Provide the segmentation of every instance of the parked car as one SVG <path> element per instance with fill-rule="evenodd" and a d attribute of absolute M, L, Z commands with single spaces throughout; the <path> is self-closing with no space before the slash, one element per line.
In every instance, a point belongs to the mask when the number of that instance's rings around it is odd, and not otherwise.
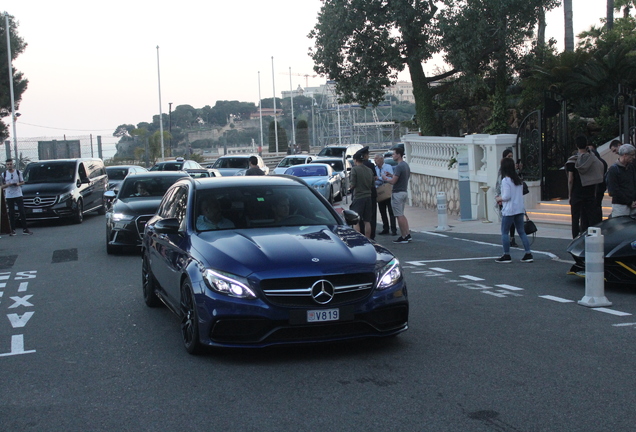
<path fill-rule="evenodd" d="M 187 169 L 185 170 L 191 177 L 196 178 L 217 177 L 221 177 L 221 173 L 216 169 L 208 168 L 205 168 L 201 169 Z"/>
<path fill-rule="evenodd" d="M 359 150 L 363 148 L 363 146 L 359 144 L 352 144 L 348 145 L 335 145 L 327 146 L 319 151 L 318 156 L 331 157 L 338 157 L 342 158 L 344 154 L 346 159 L 353 158 L 353 155 Z"/>
<path fill-rule="evenodd" d="M 227 155 L 219 157 L 211 167 L 211 168 L 216 169 L 220 172 L 222 176 L 243 176 L 249 167 L 249 160 L 250 156 L 255 156 L 258 160 L 258 166 L 267 176 L 269 173 L 269 169 L 265 164 L 260 156 L 256 155 Z"/>
<path fill-rule="evenodd" d="M 284 174 L 302 178 L 306 183 L 312 187 L 328 200 L 332 205 L 335 201 L 343 198 L 343 186 L 342 179 L 339 173 L 334 171 L 332 167 L 328 164 L 322 163 L 312 163 L 308 164 L 297 165 L 286 170 Z"/>
<path fill-rule="evenodd" d="M 108 176 L 108 190 L 118 189 L 121 183 L 128 174 L 139 172 L 147 172 L 148 170 L 143 167 L 135 165 L 117 165 L 106 167 L 106 172 Z"/>
<path fill-rule="evenodd" d="M 22 187 L 25 211 L 27 220 L 70 219 L 75 223 L 82 223 L 85 213 L 95 211 L 101 214 L 105 214 L 105 205 L 103 196 L 108 187 L 108 178 L 104 164 L 101 159 L 86 158 L 72 159 L 46 160 L 29 163 L 26 167 L 23 174 L 25 183 Z"/>
<path fill-rule="evenodd" d="M 636 220 L 628 215 L 606 219 L 596 226 L 601 228 L 601 232 L 604 238 L 604 269 L 606 282 L 636 284 Z M 585 277 L 585 246 L 586 232 L 583 232 L 568 245 L 567 250 L 574 259 L 575 263 L 570 269 L 568 274 Z"/>
<path fill-rule="evenodd" d="M 148 171 L 175 171 L 191 169 L 204 169 L 201 165 L 195 161 L 191 160 L 187 160 L 181 157 L 172 160 L 156 162 L 154 166 Z"/>
<path fill-rule="evenodd" d="M 178 180 L 188 176 L 184 171 L 157 171 L 151 172 L 131 174 L 125 178 L 117 194 L 112 190 L 105 193 L 105 198 L 110 204 L 106 213 L 106 247 L 107 253 L 111 254 L 130 246 L 137 247 L 141 246 L 141 240 L 146 222 L 154 215 L 166 191 Z"/>
<path fill-rule="evenodd" d="M 155 216 L 147 223 L 142 243 L 142 267 L 143 295 L 146 305 L 153 308 L 162 302 L 181 319 L 181 333 L 184 346 L 189 353 L 199 353 L 203 347 L 262 347 L 281 344 L 301 344 L 395 335 L 407 329 L 409 309 L 406 284 L 399 261 L 388 249 L 367 239 L 345 223 L 334 209 L 312 188 L 299 179 L 285 176 L 249 176 L 214 179 L 183 179 L 174 184 L 165 195 Z M 357 224 L 357 213 L 346 210 L 344 216 L 348 224 Z"/>
<path fill-rule="evenodd" d="M 345 171 L 345 164 L 342 158 L 336 158 L 320 157 L 310 162 L 312 163 L 322 163 L 330 165 L 334 171 L 340 174 L 343 184 L 343 188 L 345 183 L 345 179 L 349 177 L 350 172 L 353 165 L 351 164 L 353 163 L 352 159 L 347 159 Z"/>
<path fill-rule="evenodd" d="M 290 167 L 296 165 L 310 163 L 316 157 L 311 155 L 305 155 L 302 154 L 298 155 L 292 155 L 284 157 L 277 165 L 270 174 L 283 174 Z"/>

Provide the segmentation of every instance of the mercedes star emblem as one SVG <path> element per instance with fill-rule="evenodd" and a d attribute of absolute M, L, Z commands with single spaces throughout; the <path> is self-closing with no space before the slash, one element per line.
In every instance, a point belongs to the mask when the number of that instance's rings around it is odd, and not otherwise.
<path fill-rule="evenodd" d="M 333 298 L 335 294 L 335 289 L 332 283 L 326 280 L 319 280 L 312 285 L 311 293 L 312 297 L 316 303 L 322 304 L 326 304 L 330 302 Z"/>

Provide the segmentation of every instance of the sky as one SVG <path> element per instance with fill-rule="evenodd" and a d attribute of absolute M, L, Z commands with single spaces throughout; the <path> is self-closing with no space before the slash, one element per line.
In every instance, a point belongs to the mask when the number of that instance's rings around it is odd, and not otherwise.
<path fill-rule="evenodd" d="M 19 0 L 11 3 L 5 10 L 19 22 L 18 33 L 29 46 L 13 63 L 13 69 L 23 72 L 29 83 L 18 110 L 21 115 L 16 124 L 17 138 L 74 136 L 87 135 L 110 137 L 118 125 L 151 121 L 153 115 L 159 114 L 159 77 L 161 85 L 161 111 L 167 113 L 171 102 L 173 108 L 184 103 L 199 109 L 206 105 L 214 106 L 217 100 L 235 100 L 258 103 L 259 97 L 268 98 L 290 89 L 290 67 L 292 88 L 321 85 L 326 78 L 314 77 L 313 63 L 307 53 L 313 42 L 306 37 L 315 24 L 321 0 L 246 0 L 233 2 L 193 0 L 181 2 L 153 2 L 146 0 L 95 2 L 71 0 Z M 593 25 L 600 25 L 600 18 L 605 15 L 605 0 L 578 1 L 574 2 L 573 22 L 575 35 Z M 561 50 L 563 46 L 563 10 L 559 8 L 547 14 L 546 38 L 555 37 Z M 428 71 L 442 65 L 438 58 L 425 65 Z M 399 78 L 410 81 L 408 72 L 403 72 Z"/>

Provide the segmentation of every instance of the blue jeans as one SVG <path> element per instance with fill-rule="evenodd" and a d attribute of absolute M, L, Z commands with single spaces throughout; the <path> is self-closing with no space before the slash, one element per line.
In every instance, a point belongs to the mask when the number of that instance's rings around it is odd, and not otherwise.
<path fill-rule="evenodd" d="M 510 254 L 510 238 L 509 236 L 510 228 L 514 225 L 523 244 L 526 253 L 531 253 L 529 241 L 524 229 L 524 214 L 520 213 L 512 216 L 503 216 L 502 219 L 501 228 L 502 242 L 505 256 Z"/>

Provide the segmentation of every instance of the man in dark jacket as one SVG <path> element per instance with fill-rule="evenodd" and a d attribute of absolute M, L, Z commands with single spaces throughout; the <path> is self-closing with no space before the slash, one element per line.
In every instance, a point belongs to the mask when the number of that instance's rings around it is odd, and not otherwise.
<path fill-rule="evenodd" d="M 625 144 L 620 147 L 618 152 L 619 156 L 617 162 L 608 169 L 607 176 L 607 188 L 609 193 L 612 198 L 612 217 L 624 216 L 634 214 L 636 210 L 636 171 L 633 163 L 636 152 L 636 148 L 629 144 Z"/>

